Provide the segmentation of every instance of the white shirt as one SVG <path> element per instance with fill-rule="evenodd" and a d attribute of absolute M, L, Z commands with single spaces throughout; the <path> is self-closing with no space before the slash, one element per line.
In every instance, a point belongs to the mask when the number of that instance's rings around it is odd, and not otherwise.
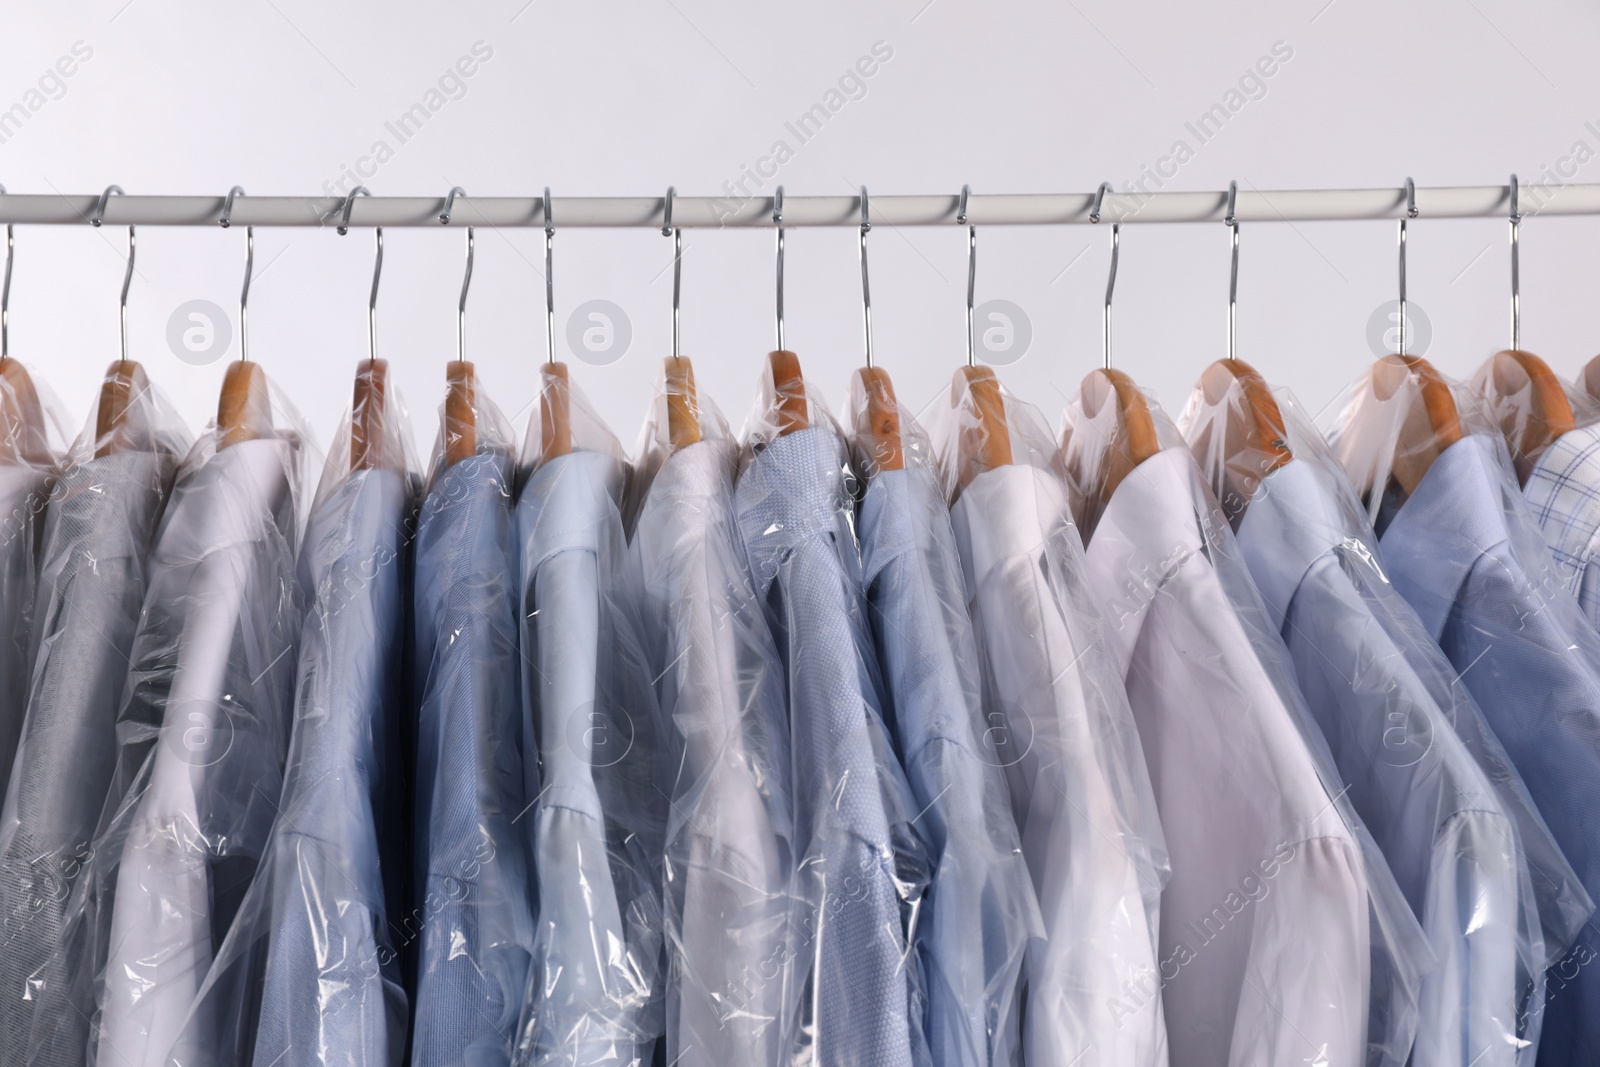
<path fill-rule="evenodd" d="M 1051 473 L 1028 465 L 1010 465 L 982 473 L 966 487 L 951 513 L 979 643 L 988 730 L 983 756 L 1003 765 L 1048 941 L 1030 954 L 1024 1044 L 1029 1065 L 1082 1067 L 1160 1067 L 1168 1062 L 1157 970 L 1155 925 L 1166 856 L 1151 788 L 1116 665 L 1106 654 L 1100 624 L 1084 606 L 1083 559 L 1061 484 Z"/>

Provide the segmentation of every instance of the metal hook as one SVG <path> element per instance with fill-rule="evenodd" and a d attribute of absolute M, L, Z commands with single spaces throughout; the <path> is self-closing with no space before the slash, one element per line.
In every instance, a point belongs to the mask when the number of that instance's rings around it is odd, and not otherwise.
<path fill-rule="evenodd" d="M 465 190 L 457 185 L 450 189 L 445 202 L 444 210 L 438 215 L 439 222 L 443 225 L 449 225 L 452 215 L 454 202 L 458 196 L 466 196 Z"/>
<path fill-rule="evenodd" d="M 1509 212 L 1511 267 L 1511 349 L 1520 351 L 1520 287 L 1519 264 L 1519 233 L 1521 218 L 1519 207 L 1519 184 L 1516 174 L 1511 174 L 1509 186 Z"/>
<path fill-rule="evenodd" d="M 240 362 L 248 361 L 247 332 L 247 317 L 248 297 L 253 276 L 253 226 L 247 225 L 247 254 L 245 272 L 240 298 Z M 238 196 L 246 195 L 241 187 L 235 186 L 230 191 L 225 201 L 223 215 L 219 221 L 222 227 L 227 228 L 231 223 L 230 219 L 234 200 Z"/>
<path fill-rule="evenodd" d="M 96 228 L 101 227 L 110 195 L 124 195 L 121 187 L 117 185 L 110 185 L 104 190 L 90 219 L 91 225 Z"/>
<path fill-rule="evenodd" d="M 1111 256 L 1103 310 L 1102 336 L 1103 344 L 1103 367 L 1111 370 L 1112 330 L 1112 311 L 1114 290 L 1119 258 L 1119 248 L 1120 220 L 1114 220 L 1111 233 Z M 1104 195 L 1111 190 L 1111 182 L 1102 182 L 1097 191 L 1089 217 L 1092 223 L 1100 223 Z"/>
<path fill-rule="evenodd" d="M 353 203 L 357 196 L 371 196 L 370 191 L 364 186 L 357 186 L 348 193 L 342 206 L 342 217 L 336 231 L 342 237 L 348 233 Z"/>
<path fill-rule="evenodd" d="M 664 220 L 661 235 L 673 237 L 672 352 L 674 357 L 681 356 L 679 327 L 680 322 L 681 266 L 681 229 L 672 226 L 672 211 L 675 198 L 675 187 L 669 187 L 664 199 Z"/>
<path fill-rule="evenodd" d="M 375 227 L 375 256 L 372 282 L 369 294 L 368 322 L 369 344 L 369 359 L 376 359 L 376 306 L 384 254 L 384 235 L 383 226 Z M 351 205 L 357 195 L 371 195 L 364 186 L 359 186 L 347 196 L 342 209 L 342 222 L 336 232 L 342 236 L 347 234 Z"/>
<path fill-rule="evenodd" d="M 862 283 L 866 366 L 870 370 L 873 366 L 873 340 L 867 250 L 867 236 L 871 229 L 868 188 L 860 186 L 860 208 L 859 253 Z"/>
<path fill-rule="evenodd" d="M 1231 263 L 1228 316 L 1228 360 L 1237 361 L 1236 310 L 1239 255 L 1239 227 L 1236 215 L 1237 181 L 1230 181 L 1227 197 L 1225 223 L 1231 229 Z"/>
<path fill-rule="evenodd" d="M 219 223 L 220 228 L 226 229 L 231 227 L 231 215 L 236 197 L 246 195 L 245 191 L 242 186 L 236 185 L 230 189 L 225 199 Z"/>
<path fill-rule="evenodd" d="M 781 351 L 785 349 L 784 314 L 784 262 L 785 254 L 784 231 L 782 224 L 782 214 L 784 195 L 783 185 L 779 185 L 775 190 L 773 201 L 772 221 L 776 229 L 776 302 L 775 306 L 777 349 Z"/>
<path fill-rule="evenodd" d="M 957 224 L 968 225 L 969 233 L 969 267 L 966 300 L 967 345 L 967 366 L 975 366 L 974 335 L 974 303 L 976 260 L 976 227 L 968 222 L 968 204 L 971 185 L 963 184 L 958 203 Z"/>
<path fill-rule="evenodd" d="M 554 232 L 551 195 L 549 187 L 544 187 L 542 202 L 545 236 L 546 327 L 547 343 L 547 362 L 553 365 L 556 361 L 554 323 L 553 270 L 553 236 Z"/>
<path fill-rule="evenodd" d="M 1399 293 L 1398 347 L 1398 354 L 1402 356 L 1406 354 L 1407 314 L 1407 222 L 1420 216 L 1415 204 L 1415 186 L 1412 178 L 1408 176 L 1405 181 L 1404 192 L 1406 207 L 1405 216 L 1398 221 L 1398 271 Z"/>
<path fill-rule="evenodd" d="M 6 226 L 6 253 L 3 285 L 0 285 L 0 359 L 9 358 L 9 301 L 14 255 L 14 226 L 8 222 Z M 0 184 L 0 196 L 6 195 L 5 187 Z"/>
<path fill-rule="evenodd" d="M 465 310 L 473 271 L 475 242 L 475 228 L 470 226 L 467 229 L 467 243 L 465 267 L 458 307 L 458 361 L 464 361 L 464 330 Z"/>

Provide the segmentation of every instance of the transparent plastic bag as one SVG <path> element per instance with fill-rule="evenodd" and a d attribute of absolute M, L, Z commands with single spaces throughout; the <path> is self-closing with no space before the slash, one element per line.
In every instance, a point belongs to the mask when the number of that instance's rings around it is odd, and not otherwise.
<path fill-rule="evenodd" d="M 532 844 L 539 911 L 526 1001 L 519 1029 L 517 1062 L 532 1067 L 650 1064 L 663 1027 L 661 861 L 669 788 L 640 620 L 637 570 L 629 565 L 620 507 L 628 475 L 619 443 L 567 379 L 546 373 L 523 447 L 528 474 L 516 507 L 516 535 L 520 546 L 523 709 L 530 808 L 523 822 Z"/>
<path fill-rule="evenodd" d="M 988 382 L 972 388 L 958 372 L 935 439 L 948 490 L 960 492 L 950 514 L 975 631 L 983 688 L 982 759 L 1004 771 L 1010 806 L 1041 911 L 1045 940 L 1032 945 L 1026 965 L 1025 1061 L 1030 1064 L 1163 1067 L 1169 1055 L 1157 970 L 1157 920 L 1161 889 L 1167 878 L 1166 847 L 1145 762 L 1118 672 L 1106 653 L 1102 623 L 1089 606 L 1082 546 L 1070 517 L 1065 489 L 1051 467 L 1054 438 L 1037 410 Z"/>
<path fill-rule="evenodd" d="M 403 912 L 409 821 L 404 810 L 402 734 L 411 720 L 402 670 L 410 539 L 418 478 L 408 460 L 410 431 L 403 406 L 391 388 L 367 400 L 383 410 L 348 414 L 334 438 L 300 553 L 298 579 L 306 611 L 299 651 L 291 742 L 271 839 L 235 921 L 217 951 L 179 1042 L 189 1058 L 171 1057 L 172 1067 L 242 1067 L 251 1063 L 289 1066 L 396 1067 L 404 1051 L 408 1014 L 395 935 Z M 365 431 L 381 430 L 354 467 L 353 421 Z"/>
<path fill-rule="evenodd" d="M 524 769 L 534 758 L 525 748 L 518 693 L 517 572 L 513 519 L 514 445 L 508 423 L 480 388 L 473 387 L 463 406 L 443 403 L 428 492 L 417 524 L 413 598 L 417 716 L 412 902 L 394 933 L 416 964 L 411 1063 L 419 1067 L 464 1063 L 507 1064 L 528 980 L 534 935 L 532 882 L 523 823 L 533 794 L 525 789 Z M 471 446 L 451 461 L 451 447 L 465 441 Z"/>
<path fill-rule="evenodd" d="M 118 751 L 91 855 L 69 902 L 63 946 L 48 970 L 30 1037 L 29 1063 L 159 1063 L 168 1054 L 184 1062 L 193 1050 L 179 1045 L 183 1024 L 217 946 L 232 923 L 262 855 L 277 808 L 289 735 L 295 654 L 302 611 L 294 574 L 306 439 L 303 425 L 279 394 L 271 394 L 275 433 L 219 447 L 224 431 L 209 426 L 181 465 L 148 562 L 149 579 L 116 726 Z"/>
<path fill-rule="evenodd" d="M 859 511 L 863 575 L 874 642 L 886 690 L 885 713 L 918 806 L 930 850 L 930 878 L 912 944 L 922 965 L 927 995 L 919 1013 L 935 1067 L 979 1067 L 1017 1062 L 1021 1049 L 1024 963 L 1045 932 L 1001 764 L 989 740 L 978 651 L 955 539 L 929 439 L 911 413 L 859 375 L 853 380 L 849 403 L 856 468 L 869 476 Z M 894 426 L 892 438 L 883 436 L 885 424 Z"/>
<path fill-rule="evenodd" d="M 95 413 L 71 449 L 66 466 L 51 490 L 45 517 L 30 657 L 33 667 L 20 739 L 0 825 L 0 916 L 4 917 L 4 945 L 0 952 L 0 1063 L 24 1063 L 31 1024 L 52 957 L 59 951 L 69 896 L 86 862 L 110 779 L 117 746 L 115 723 L 149 573 L 147 558 L 180 459 L 191 445 L 188 431 L 160 394 L 149 388 L 131 398 L 123 425 L 135 432 L 128 448 L 97 456 L 107 441 L 97 440 Z"/>
<path fill-rule="evenodd" d="M 1472 392 L 1418 361 L 1402 364 L 1390 356 L 1354 383 L 1329 435 L 1334 451 L 1376 518 L 1384 571 L 1452 663 L 1518 771 L 1546 824 L 1592 900 L 1600 898 L 1600 850 L 1591 820 L 1600 806 L 1600 639 L 1570 592 L 1516 483 L 1505 441 Z M 1546 972 L 1544 1026 L 1539 1038 L 1539 1062 L 1556 1065 L 1592 1061 L 1600 1050 L 1600 976 L 1592 964 L 1600 954 L 1600 937 L 1591 918 L 1566 953 Z M 1582 918 L 1581 901 L 1543 909 L 1548 948 L 1562 946 L 1557 916 Z"/>
<path fill-rule="evenodd" d="M 1320 731 L 1297 688 L 1289 656 L 1247 571 L 1221 507 L 1204 484 L 1189 448 L 1152 398 L 1136 390 L 1104 390 L 1104 379 L 1085 383 L 1084 397 L 1069 407 L 1060 465 L 1072 478 L 1080 513 L 1097 516 L 1086 552 L 1090 590 L 1106 621 L 1109 647 L 1122 672 L 1154 786 L 1173 867 L 1161 909 L 1161 984 L 1174 1064 L 1319 1062 L 1403 1067 L 1412 1049 L 1421 977 L 1436 964 L 1422 930 L 1351 803 Z"/>
<path fill-rule="evenodd" d="M 640 570 L 645 644 L 671 763 L 676 768 L 666 829 L 664 915 L 666 946 L 665 1060 L 680 1067 L 777 1067 L 798 1006 L 788 979 L 793 957 L 790 887 L 795 867 L 792 787 L 783 665 L 737 546 L 733 515 L 733 476 L 738 446 L 711 400 L 701 396 L 692 415 L 694 433 L 672 434 L 677 404 L 663 381 L 640 439 L 636 486 L 641 496 L 631 547 Z"/>
<path fill-rule="evenodd" d="M 1544 969 L 1563 955 L 1593 904 L 1558 848 L 1518 774 L 1453 668 L 1382 568 L 1377 538 L 1325 441 L 1287 391 L 1270 395 L 1291 460 L 1257 480 L 1252 499 L 1237 508 L 1239 549 L 1290 652 L 1297 678 L 1359 811 L 1426 932 L 1440 965 L 1423 979 L 1413 1065 L 1531 1063 L 1543 1016 Z M 1263 453 L 1247 445 L 1230 453 L 1224 443 L 1241 444 L 1238 428 L 1255 424 L 1258 411 L 1242 387 L 1195 389 L 1183 416 L 1184 431 L 1211 487 L 1220 494 L 1237 485 L 1241 458 Z"/>
<path fill-rule="evenodd" d="M 854 483 L 843 437 L 816 394 L 798 379 L 776 384 L 769 360 L 755 409 L 747 422 L 734 506 L 742 553 L 784 661 L 793 767 L 797 875 L 791 924 L 794 961 L 785 973 L 800 1013 L 783 1049 L 784 1062 L 807 1060 L 842 1067 L 904 1067 L 927 1060 L 920 1010 L 924 997 L 920 963 L 911 946 L 929 876 L 929 851 L 918 822 L 919 811 L 882 718 L 883 696 L 871 638 L 854 527 Z"/>

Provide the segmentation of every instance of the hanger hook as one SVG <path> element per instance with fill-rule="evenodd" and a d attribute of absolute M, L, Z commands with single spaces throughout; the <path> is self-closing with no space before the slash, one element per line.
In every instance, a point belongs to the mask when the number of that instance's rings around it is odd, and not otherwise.
<path fill-rule="evenodd" d="M 1399 285 L 1398 334 L 1398 354 L 1402 356 L 1406 355 L 1407 331 L 1407 221 L 1420 216 L 1415 203 L 1415 187 L 1413 179 L 1408 175 L 1404 184 L 1405 214 L 1398 222 L 1398 281 Z"/>
<path fill-rule="evenodd" d="M 1111 232 L 1111 255 L 1103 311 L 1102 333 L 1104 369 L 1110 370 L 1112 365 L 1112 315 L 1113 299 L 1119 256 L 1120 220 L 1114 220 Z M 1112 188 L 1110 182 L 1102 182 L 1096 192 L 1090 215 L 1091 222 L 1097 225 L 1100 221 L 1104 195 Z"/>
<path fill-rule="evenodd" d="M 357 186 L 347 195 L 342 206 L 341 219 L 336 232 L 341 236 L 347 235 L 349 228 L 353 204 L 357 196 L 371 196 L 370 191 L 364 186 Z"/>
<path fill-rule="evenodd" d="M 110 185 L 104 190 L 90 219 L 91 225 L 96 228 L 101 227 L 104 215 L 109 199 L 113 195 L 124 195 L 121 187 L 117 185 Z"/>
<path fill-rule="evenodd" d="M 861 268 L 866 366 L 870 370 L 873 366 L 873 341 L 867 249 L 867 236 L 871 229 L 869 197 L 867 187 L 863 185 L 860 189 L 859 255 Z"/>
<path fill-rule="evenodd" d="M 247 318 L 248 298 L 253 276 L 253 225 L 247 225 L 247 251 L 244 280 L 242 284 L 239 304 L 240 312 L 240 362 L 248 361 L 247 332 Z M 231 224 L 231 213 L 236 198 L 247 195 L 241 186 L 233 186 L 225 199 L 222 217 L 218 220 L 221 228 L 229 228 Z"/>
<path fill-rule="evenodd" d="M 475 228 L 468 225 L 467 230 L 466 255 L 464 272 L 458 305 L 458 330 L 457 361 L 464 361 L 464 334 L 465 312 L 473 271 L 475 247 Z"/>
<path fill-rule="evenodd" d="M 546 333 L 547 339 L 547 362 L 552 365 L 556 363 L 554 323 L 553 268 L 553 240 L 554 230 L 551 192 L 548 186 L 543 189 L 542 204 L 545 238 Z"/>
<path fill-rule="evenodd" d="M 1509 185 L 1509 216 L 1511 263 L 1511 349 L 1520 351 L 1520 287 L 1519 264 L 1519 231 L 1522 217 L 1519 208 L 1519 184 L 1516 174 L 1511 174 Z"/>
<path fill-rule="evenodd" d="M 14 226 L 10 223 L 6 224 L 6 250 L 3 285 L 0 285 L 0 359 L 9 358 L 9 302 L 14 253 Z M 5 187 L 0 184 L 0 196 L 6 195 Z"/>
<path fill-rule="evenodd" d="M 783 214 L 784 188 L 780 184 L 775 191 L 773 199 L 772 221 L 776 229 L 776 302 L 775 306 L 776 322 L 777 350 L 785 350 L 784 293 L 784 229 L 782 224 Z"/>
<path fill-rule="evenodd" d="M 449 225 L 452 216 L 454 203 L 458 196 L 466 196 L 465 190 L 459 186 L 453 186 L 446 197 L 443 211 L 438 216 L 439 222 L 443 225 Z"/>
<path fill-rule="evenodd" d="M 375 227 L 375 256 L 368 310 L 369 360 L 376 359 L 376 307 L 384 255 L 384 235 L 383 226 Z M 357 195 L 371 195 L 364 186 L 359 186 L 347 196 L 342 209 L 342 224 L 336 229 L 340 236 L 347 235 L 351 205 Z"/>
<path fill-rule="evenodd" d="M 226 229 L 231 227 L 231 214 L 237 197 L 246 195 L 245 191 L 242 186 L 236 185 L 230 189 L 225 198 L 219 223 L 220 228 Z"/>
<path fill-rule="evenodd" d="M 672 336 L 672 354 L 675 358 L 681 356 L 679 326 L 680 322 L 681 268 L 681 229 L 672 226 L 672 215 L 675 198 L 675 187 L 669 186 L 664 198 L 662 236 L 670 236 L 673 240 Z"/>
<path fill-rule="evenodd" d="M 1236 309 L 1239 256 L 1239 225 L 1236 215 L 1237 181 L 1230 181 L 1227 197 L 1225 224 L 1231 229 L 1231 263 L 1228 310 L 1228 360 L 1237 361 Z"/>
<path fill-rule="evenodd" d="M 958 224 L 967 225 L 969 230 L 969 265 L 966 298 L 967 354 L 967 363 L 969 367 L 975 365 L 974 337 L 974 304 L 976 261 L 976 227 L 968 222 L 968 205 L 971 185 L 964 184 L 960 193 L 956 220 Z"/>

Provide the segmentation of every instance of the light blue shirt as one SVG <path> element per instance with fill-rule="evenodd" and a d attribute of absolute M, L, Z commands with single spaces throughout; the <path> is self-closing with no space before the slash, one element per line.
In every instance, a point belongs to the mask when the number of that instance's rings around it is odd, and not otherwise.
<path fill-rule="evenodd" d="M 660 749 L 625 549 L 615 494 L 623 474 L 618 462 L 605 452 L 577 451 L 547 461 L 530 476 L 517 506 L 517 533 L 521 547 L 524 726 L 537 745 L 542 781 L 530 797 L 539 911 L 532 972 L 519 1041 L 519 1062 L 535 1067 L 646 1064 L 661 1028 L 661 947 L 660 858 L 667 789 L 656 775 Z"/>
<path fill-rule="evenodd" d="M 533 927 L 525 836 L 517 821 L 526 807 L 521 718 L 517 689 L 516 554 L 512 524 L 509 456 L 482 452 L 457 461 L 438 475 L 422 509 L 416 547 L 415 604 L 417 683 L 420 691 L 414 844 L 417 895 L 412 910 L 397 924 L 402 941 L 420 940 L 411 1067 L 491 1067 L 509 1062 L 529 973 Z"/>
<path fill-rule="evenodd" d="M 1386 572 L 1454 664 L 1525 781 L 1543 817 L 1592 899 L 1600 890 L 1600 641 L 1557 572 L 1509 469 L 1501 440 L 1486 434 L 1469 434 L 1442 452 L 1384 529 L 1380 541 Z M 1600 1054 L 1600 934 L 1591 918 L 1568 953 L 1547 971 L 1546 1010 L 1538 1063 L 1550 1066 L 1596 1062 Z"/>
<path fill-rule="evenodd" d="M 984 1067 L 1013 1064 L 1021 1039 L 1021 978 L 1030 943 L 1045 933 L 997 753 L 981 742 L 985 729 L 977 652 L 956 546 L 943 496 L 928 467 L 913 466 L 874 474 L 861 505 L 862 562 L 875 644 L 888 696 L 888 716 L 921 814 L 918 821 L 933 850 L 931 879 L 913 943 L 924 970 L 926 990 L 921 1016 L 935 1067 Z"/>
<path fill-rule="evenodd" d="M 1344 478 L 1310 455 L 1288 463 L 1262 480 L 1239 527 L 1239 549 L 1288 648 L 1301 690 L 1326 739 L 1354 806 L 1372 833 L 1425 932 L 1440 964 L 1423 978 L 1412 1067 L 1482 1067 L 1532 1063 L 1543 1012 L 1543 972 L 1575 932 L 1560 905 L 1583 893 L 1509 762 L 1449 664 L 1380 566 L 1373 534 Z M 1536 883 L 1556 902 L 1553 925 L 1567 927 L 1562 944 L 1546 946 Z"/>
<path fill-rule="evenodd" d="M 820 426 L 778 437 L 750 459 L 738 482 L 734 502 L 748 566 L 773 628 L 786 671 L 795 777 L 799 863 L 792 990 L 810 999 L 801 1012 L 802 1035 L 815 1044 L 803 1053 L 819 1067 L 911 1067 L 922 1029 L 912 1023 L 912 999 L 920 995 L 920 967 L 908 947 L 927 874 L 926 848 L 912 822 L 917 809 L 881 718 L 879 688 L 867 624 L 843 443 L 833 428 Z"/>
<path fill-rule="evenodd" d="M 1600 425 L 1585 425 L 1561 435 L 1548 445 L 1533 467 L 1523 492 L 1554 556 L 1558 572 L 1564 576 L 1568 587 L 1575 593 L 1591 624 L 1600 628 Z"/>

